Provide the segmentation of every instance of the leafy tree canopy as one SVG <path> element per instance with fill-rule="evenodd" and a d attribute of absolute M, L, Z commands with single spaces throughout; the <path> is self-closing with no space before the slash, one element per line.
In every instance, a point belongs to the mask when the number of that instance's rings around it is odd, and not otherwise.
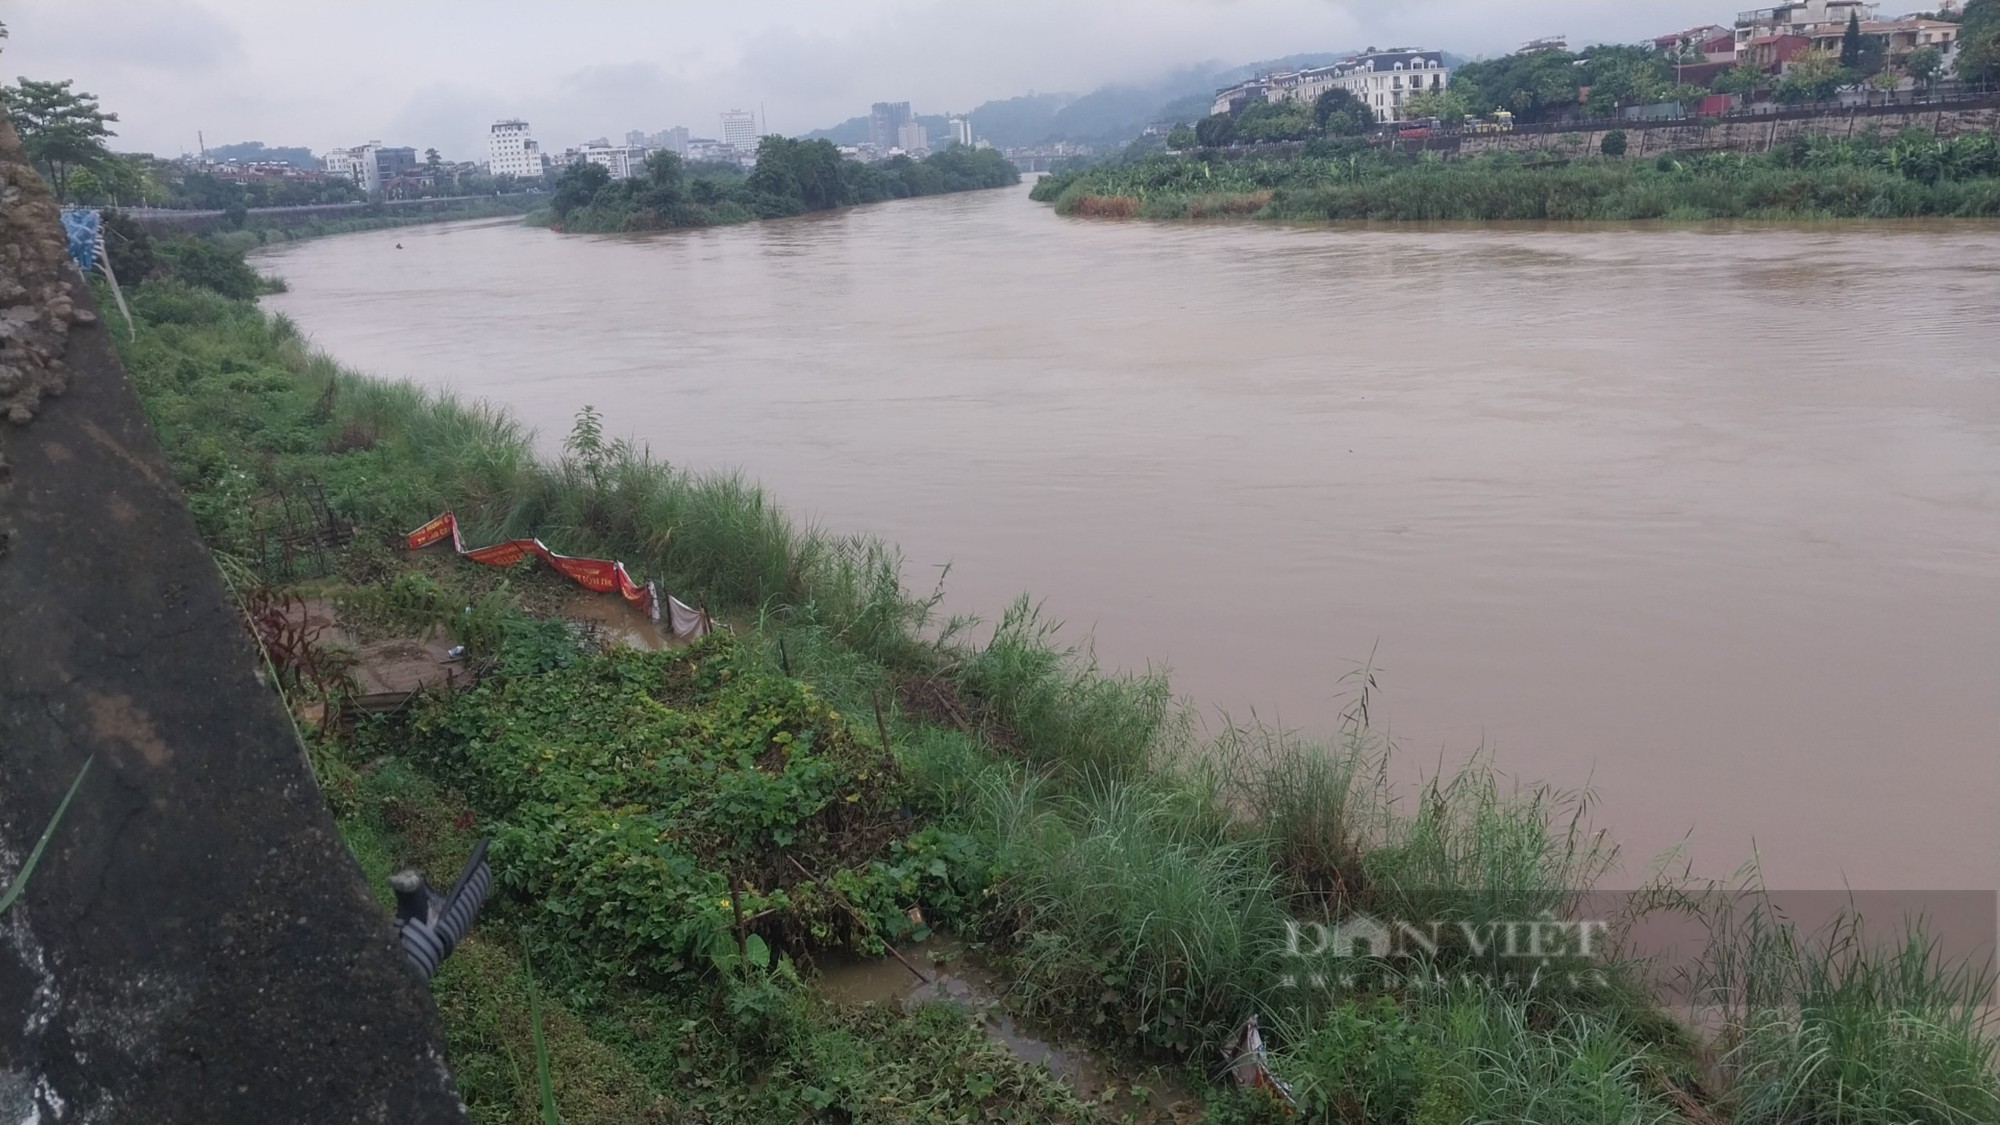
<path fill-rule="evenodd" d="M 1962 12 L 1957 73 L 1962 81 L 1976 83 L 2000 82 L 2000 0 L 1969 0 Z"/>
<path fill-rule="evenodd" d="M 1426 90 L 1412 96 L 1404 103 L 1404 117 L 1409 118 L 1436 118 L 1446 125 L 1459 125 L 1470 115 L 1471 107 L 1464 91 L 1457 89 L 1456 84 L 1451 88 L 1436 90 Z"/>
<path fill-rule="evenodd" d="M 0 87 L 0 97 L 21 136 L 26 156 L 39 168 L 58 201 L 67 201 L 70 171 L 112 159 L 103 139 L 115 135 L 107 126 L 119 118 L 101 111 L 96 96 L 72 91 L 72 80 L 40 82 L 23 77 L 15 87 Z"/>
<path fill-rule="evenodd" d="M 1313 119 L 1322 133 L 1329 136 L 1352 136 L 1368 132 L 1375 124 L 1374 112 L 1364 102 L 1345 89 L 1336 88 L 1323 92 L 1314 102 Z"/>
<path fill-rule="evenodd" d="M 1832 98 L 1841 85 L 1851 78 L 1850 72 L 1841 66 L 1837 57 L 1827 50 L 1809 50 L 1792 61 L 1785 73 L 1774 89 L 1774 97 L 1781 102 L 1823 101 Z"/>

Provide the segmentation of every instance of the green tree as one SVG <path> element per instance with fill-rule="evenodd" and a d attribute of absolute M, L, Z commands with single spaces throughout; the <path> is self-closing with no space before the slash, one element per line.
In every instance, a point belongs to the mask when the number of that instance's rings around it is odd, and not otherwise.
<path fill-rule="evenodd" d="M 425 166 L 428 172 L 433 176 L 437 175 L 442 165 L 441 157 L 439 151 L 433 147 L 425 149 Z"/>
<path fill-rule="evenodd" d="M 1960 22 L 1959 51 L 1956 69 L 1960 80 L 1969 83 L 2000 82 L 2000 0 L 1970 0 L 1964 7 Z"/>
<path fill-rule="evenodd" d="M 115 156 L 84 167 L 79 167 L 70 173 L 69 190 L 71 198 L 81 203 L 108 205 L 141 205 L 159 192 L 158 186 L 141 162 L 135 159 Z"/>
<path fill-rule="evenodd" d="M 1649 53 L 1627 54 L 1624 48 L 1614 53 L 1594 54 L 1584 68 L 1584 80 L 1590 89 L 1587 105 L 1593 116 L 1608 116 L 1621 106 L 1653 104 L 1667 99 L 1672 88 L 1671 72 L 1657 55 Z"/>
<path fill-rule="evenodd" d="M 1628 147 L 1628 139 L 1626 133 L 1622 130 L 1613 130 L 1605 134 L 1600 144 L 1600 151 L 1602 155 L 1609 157 L 1622 157 L 1626 154 Z"/>
<path fill-rule="evenodd" d="M 1482 114 L 1493 108 L 1507 108 L 1523 123 L 1546 120 L 1562 109 L 1575 104 L 1579 85 L 1579 56 L 1557 49 L 1542 49 L 1467 64 L 1452 76 L 1454 89 L 1468 84 L 1483 94 L 1477 99 L 1468 100 L 1473 113 Z"/>
<path fill-rule="evenodd" d="M 1251 102 L 1236 116 L 1234 126 L 1238 140 L 1247 143 L 1273 143 L 1308 139 L 1318 132 L 1311 106 L 1295 100 L 1282 99 L 1278 101 Z"/>
<path fill-rule="evenodd" d="M 556 189 L 551 198 L 550 206 L 558 221 L 564 220 L 571 212 L 589 205 L 610 181 L 608 170 L 596 163 L 586 161 L 569 166 L 558 178 Z"/>
<path fill-rule="evenodd" d="M 1748 98 L 1767 83 L 1766 76 L 1762 70 L 1746 60 L 1719 73 L 1712 84 L 1715 90 Z"/>
<path fill-rule="evenodd" d="M 1235 122 L 1231 116 L 1225 113 L 1212 115 L 1203 119 L 1196 124 L 1195 130 L 1199 145 L 1210 148 L 1223 147 L 1232 144 L 1236 138 Z"/>
<path fill-rule="evenodd" d="M 1320 133 L 1330 136 L 1353 136 L 1368 132 L 1376 124 L 1374 112 L 1360 99 L 1347 90 L 1337 88 L 1325 91 L 1314 101 L 1313 118 Z"/>
<path fill-rule="evenodd" d="M 1426 90 L 1413 95 L 1405 102 L 1403 115 L 1405 119 L 1437 118 L 1445 125 L 1454 126 L 1462 123 L 1471 112 L 1471 108 L 1463 94 L 1453 88 L 1437 90 Z"/>
<path fill-rule="evenodd" d="M 1806 52 L 1793 60 L 1773 91 L 1778 101 L 1791 103 L 1829 100 L 1850 76 L 1831 52 L 1815 49 Z"/>
<path fill-rule="evenodd" d="M 1862 63 L 1862 46 L 1863 38 L 1858 13 L 1851 11 L 1849 20 L 1842 39 L 1839 61 L 1842 68 L 1852 71 L 1858 71 Z"/>
<path fill-rule="evenodd" d="M 24 149 L 31 163 L 41 170 L 58 202 L 67 201 L 70 171 L 112 159 L 103 139 L 115 135 L 106 125 L 119 119 L 116 114 L 102 113 L 95 95 L 71 91 L 72 80 L 40 82 L 22 77 L 16 87 L 0 87 L 0 97 L 21 136 Z"/>
<path fill-rule="evenodd" d="M 1934 45 L 1924 45 L 1913 50 L 1905 61 L 1905 69 L 1920 90 L 1928 90 L 1935 84 L 1944 69 L 1942 52 Z"/>

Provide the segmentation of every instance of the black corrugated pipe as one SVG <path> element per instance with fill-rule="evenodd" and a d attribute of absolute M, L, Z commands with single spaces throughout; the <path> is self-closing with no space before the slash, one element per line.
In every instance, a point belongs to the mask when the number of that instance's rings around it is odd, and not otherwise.
<path fill-rule="evenodd" d="M 431 888 L 422 873 L 407 869 L 389 877 L 397 899 L 397 928 L 403 949 L 426 979 L 433 977 L 439 966 L 469 930 L 492 884 L 492 873 L 484 858 L 490 841 L 482 838 L 474 847 L 464 867 L 449 892 L 442 894 Z"/>

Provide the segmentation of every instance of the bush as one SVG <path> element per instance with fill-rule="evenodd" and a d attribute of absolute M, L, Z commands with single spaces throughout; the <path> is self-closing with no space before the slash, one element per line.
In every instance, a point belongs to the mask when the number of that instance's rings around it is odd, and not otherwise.
<path fill-rule="evenodd" d="M 1623 157 L 1627 151 L 1628 142 L 1626 133 L 1622 130 L 1612 130 L 1603 137 L 1600 143 L 1600 154 L 1610 157 Z"/>
<path fill-rule="evenodd" d="M 240 251 L 234 251 L 202 238 L 185 236 L 157 242 L 156 252 L 166 275 L 189 285 L 204 288 L 235 300 L 252 300 L 263 290 L 260 278 L 245 262 Z"/>
<path fill-rule="evenodd" d="M 736 908 L 754 921 L 751 939 L 765 949 L 853 946 L 878 952 L 880 936 L 898 938 L 914 929 L 908 907 L 953 898 L 952 865 L 972 859 L 950 836 L 935 833 L 905 840 L 902 775 L 880 747 L 860 740 L 810 686 L 768 670 L 758 651 L 719 634 L 681 654 L 618 650 L 548 660 L 548 638 L 505 630 L 498 675 L 422 713 L 409 732 L 429 769 L 458 783 L 497 825 L 493 864 L 499 881 L 532 902 L 546 929 L 561 944 L 587 955 L 600 977 L 695 975 L 736 956 Z"/>

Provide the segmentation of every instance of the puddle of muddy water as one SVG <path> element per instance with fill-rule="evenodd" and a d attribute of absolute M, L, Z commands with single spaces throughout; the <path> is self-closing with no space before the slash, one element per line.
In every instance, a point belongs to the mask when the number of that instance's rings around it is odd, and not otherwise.
<path fill-rule="evenodd" d="M 645 651 L 655 651 L 678 646 L 661 624 L 653 621 L 644 613 L 619 597 L 593 593 L 582 593 L 571 597 L 564 602 L 561 612 L 563 616 L 593 626 L 606 638 L 619 644 Z"/>
<path fill-rule="evenodd" d="M 1184 1086 L 1157 1075 L 1139 1083 L 1149 1090 L 1144 1098 L 1133 1096 L 1130 1080 L 1121 1078 L 1114 1067 L 1087 1049 L 1062 1043 L 1019 1021 L 1003 1004 L 1009 987 L 977 951 L 952 938 L 940 936 L 902 949 L 903 956 L 931 978 L 925 983 L 894 958 L 821 961 L 817 986 L 822 995 L 844 1004 L 893 1003 L 907 1011 L 934 1001 L 955 1003 L 979 1019 L 984 1032 L 1024 1062 L 1041 1065 L 1086 1100 L 1105 1100 L 1112 1109 L 1138 1121 L 1179 1121 L 1198 1116 L 1198 1102 Z M 1115 1086 L 1121 1089 L 1107 1100 L 1104 1092 Z"/>

